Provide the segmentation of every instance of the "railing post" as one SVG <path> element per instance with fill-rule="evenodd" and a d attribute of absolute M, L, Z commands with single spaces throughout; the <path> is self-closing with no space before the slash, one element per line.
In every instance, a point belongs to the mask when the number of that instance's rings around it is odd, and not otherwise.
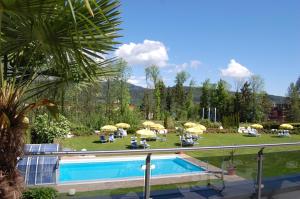
<path fill-rule="evenodd" d="M 150 197 L 150 182 L 151 166 L 151 153 L 149 153 L 148 155 L 147 153 L 146 162 L 145 177 L 144 193 L 144 199 L 149 199 Z"/>
<path fill-rule="evenodd" d="M 262 185 L 263 187 L 262 183 L 262 179 L 263 165 L 263 152 L 264 148 L 261 148 L 257 155 L 258 155 L 257 158 L 257 180 L 256 187 L 257 199 L 261 199 Z"/>

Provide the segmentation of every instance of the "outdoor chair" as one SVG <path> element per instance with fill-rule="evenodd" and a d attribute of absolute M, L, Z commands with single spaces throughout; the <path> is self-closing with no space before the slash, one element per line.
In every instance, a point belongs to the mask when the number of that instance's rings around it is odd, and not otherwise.
<path fill-rule="evenodd" d="M 193 146 L 194 145 L 194 141 L 190 138 L 186 139 L 184 137 L 180 136 L 179 138 L 180 138 L 181 145 L 184 146 Z"/>
<path fill-rule="evenodd" d="M 288 130 L 283 130 L 285 131 L 280 131 L 278 134 L 279 137 L 288 137 L 292 136 L 290 135 Z"/>
<path fill-rule="evenodd" d="M 117 138 L 122 138 L 123 137 L 122 134 L 121 130 L 117 130 L 119 131 L 114 132 L 114 137 Z"/>
<path fill-rule="evenodd" d="M 136 140 L 132 140 L 131 143 L 131 149 L 137 149 L 138 147 L 137 141 Z"/>
<path fill-rule="evenodd" d="M 115 141 L 114 134 L 110 134 L 109 137 L 109 142 L 114 142 Z"/>
<path fill-rule="evenodd" d="M 259 137 L 260 135 L 257 131 L 256 129 L 250 129 L 252 130 L 248 130 L 248 135 L 252 137 Z"/>
<path fill-rule="evenodd" d="M 140 142 L 140 146 L 145 149 L 150 147 L 149 143 L 148 145 L 146 141 L 147 140 L 141 140 Z"/>
<path fill-rule="evenodd" d="M 128 136 L 127 135 L 127 131 L 123 129 L 121 131 L 122 137 Z"/>
<path fill-rule="evenodd" d="M 106 143 L 107 141 L 105 137 L 105 135 L 100 135 L 99 140 L 100 138 L 100 143 Z"/>

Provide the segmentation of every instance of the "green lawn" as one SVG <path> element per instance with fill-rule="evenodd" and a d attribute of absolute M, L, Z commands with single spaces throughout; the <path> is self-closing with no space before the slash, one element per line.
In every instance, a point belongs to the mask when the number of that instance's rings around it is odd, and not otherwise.
<path fill-rule="evenodd" d="M 216 134 L 213 133 L 209 134 L 203 134 L 202 136 L 203 138 L 199 140 L 199 144 L 194 146 L 213 146 L 228 145 L 251 144 L 278 143 L 287 142 L 296 142 L 300 141 L 300 135 L 293 135 L 292 137 L 280 138 L 274 135 L 270 134 L 264 134 L 259 137 L 249 137 L 239 134 Z M 127 149 L 130 144 L 130 135 L 124 138 L 119 138 L 113 143 L 99 143 L 99 138 L 95 135 L 89 136 L 83 136 L 66 139 L 58 140 L 62 147 L 69 148 L 80 150 L 84 148 L 88 150 L 116 150 Z M 179 141 L 179 137 L 174 133 L 170 133 L 167 137 L 167 142 L 155 141 L 151 141 L 147 142 L 151 145 L 151 148 L 169 148 L 180 147 Z M 252 153 L 257 151 L 257 149 L 244 149 L 239 151 L 239 153 Z M 283 148 L 273 148 L 268 151 L 280 151 L 290 149 L 296 147 L 285 147 Z M 212 155 L 221 153 L 218 151 L 213 151 L 211 152 L 201 152 L 205 155 L 208 154 Z"/>

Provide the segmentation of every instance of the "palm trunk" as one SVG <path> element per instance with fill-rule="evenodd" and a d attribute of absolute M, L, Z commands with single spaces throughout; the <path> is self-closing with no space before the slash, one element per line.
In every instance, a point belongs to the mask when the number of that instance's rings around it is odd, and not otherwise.
<path fill-rule="evenodd" d="M 4 120 L 1 120 L 0 139 L 0 199 L 16 199 L 20 198 L 24 187 L 23 178 L 17 169 L 17 162 L 18 158 L 22 156 L 23 152 L 24 140 L 24 136 L 26 132 L 26 128 L 24 125 L 22 120 L 17 118 L 18 119 L 10 118 L 10 126 L 4 127 L 6 126 Z M 7 112 L 6 115 L 10 115 Z"/>

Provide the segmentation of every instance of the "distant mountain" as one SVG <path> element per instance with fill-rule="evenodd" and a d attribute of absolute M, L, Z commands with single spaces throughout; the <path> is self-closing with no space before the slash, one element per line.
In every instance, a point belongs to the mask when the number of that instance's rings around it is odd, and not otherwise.
<path fill-rule="evenodd" d="M 147 88 L 128 83 L 129 89 L 131 96 L 131 103 L 135 105 L 139 105 L 142 103 L 145 90 L 147 90 Z M 285 102 L 286 101 L 286 97 L 273 95 L 268 95 L 271 101 L 276 104 L 281 104 Z M 201 102 L 200 101 L 201 92 L 201 88 L 200 87 L 196 87 L 195 89 L 194 87 L 194 101 L 197 103 Z M 185 87 L 186 91 L 188 88 L 189 87 Z"/>

